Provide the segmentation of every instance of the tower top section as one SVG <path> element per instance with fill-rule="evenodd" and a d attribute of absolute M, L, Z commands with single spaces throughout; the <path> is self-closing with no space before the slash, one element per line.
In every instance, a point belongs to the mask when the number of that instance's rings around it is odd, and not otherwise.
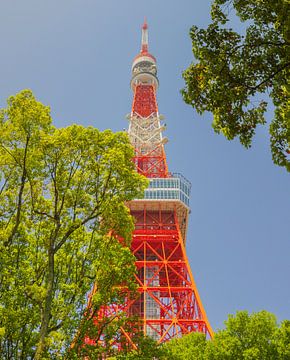
<path fill-rule="evenodd" d="M 145 17 L 144 23 L 142 27 L 142 34 L 141 49 L 141 53 L 148 53 L 148 27 L 147 22 Z"/>
<path fill-rule="evenodd" d="M 157 71 L 156 60 L 154 56 L 148 52 L 148 26 L 146 18 L 142 26 L 141 49 L 140 53 L 134 58 L 132 66 L 132 70 L 131 87 L 134 92 L 134 90 L 136 85 L 153 85 L 157 89 L 159 84 L 157 76 Z"/>

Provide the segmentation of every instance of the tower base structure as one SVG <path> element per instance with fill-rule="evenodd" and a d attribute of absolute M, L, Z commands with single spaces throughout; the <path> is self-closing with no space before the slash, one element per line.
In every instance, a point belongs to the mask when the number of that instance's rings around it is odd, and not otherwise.
<path fill-rule="evenodd" d="M 143 319 L 143 332 L 154 339 L 159 343 L 193 332 L 201 332 L 211 337 L 211 330 L 201 303 L 188 263 L 178 219 L 178 208 L 180 204 L 157 203 L 143 202 L 131 204 L 131 214 L 137 219 L 131 249 L 136 258 L 137 276 L 139 297 L 128 306 L 128 314 L 137 315 Z"/>
<path fill-rule="evenodd" d="M 136 273 L 135 278 L 138 285 L 137 295 L 127 298 L 122 306 L 109 305 L 103 308 L 98 315 L 99 320 L 106 318 L 117 318 L 121 315 L 129 319 L 136 319 L 134 324 L 126 329 L 121 327 L 112 344 L 114 348 L 120 350 L 125 347 L 136 348 L 135 338 L 138 332 L 151 337 L 159 343 L 193 332 L 204 333 L 208 338 L 212 337 L 213 333 L 204 310 L 188 261 L 185 248 L 185 236 L 189 211 L 188 205 L 190 189 L 190 184 L 181 174 L 173 174 L 172 177 L 150 179 L 150 185 L 145 191 L 144 199 L 131 201 L 128 206 L 132 215 L 135 219 L 135 227 L 130 248 L 136 259 Z M 91 339 L 87 339 L 87 343 L 92 343 Z"/>

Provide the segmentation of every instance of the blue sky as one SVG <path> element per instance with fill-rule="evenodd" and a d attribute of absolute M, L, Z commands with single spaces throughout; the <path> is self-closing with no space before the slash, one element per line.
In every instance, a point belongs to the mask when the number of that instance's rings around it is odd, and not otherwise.
<path fill-rule="evenodd" d="M 166 149 L 170 171 L 180 172 L 192 182 L 191 213 L 187 241 L 187 250 L 193 274 L 211 325 L 214 329 L 221 328 L 228 314 L 244 309 L 251 311 L 267 310 L 276 314 L 279 320 L 290 318 L 290 243 L 289 226 L 290 222 L 289 177 L 285 170 L 273 165 L 269 149 L 268 128 L 259 128 L 251 150 L 246 150 L 236 141 L 229 142 L 221 136 L 214 133 L 211 127 L 211 113 L 200 116 L 181 100 L 180 90 L 183 86 L 181 72 L 192 62 L 191 43 L 188 34 L 191 25 L 205 26 L 209 21 L 210 1 L 206 0 L 154 0 L 141 1 L 125 0 L 120 1 L 76 0 L 12 0 L 0 2 L 0 27 L 1 45 L 0 68 L 0 107 L 5 106 L 6 98 L 24 88 L 31 88 L 39 100 L 51 107 L 55 125 L 60 127 L 75 123 L 94 126 L 101 129 L 111 128 L 115 131 L 128 127 L 125 115 L 131 111 L 132 95 L 129 85 L 131 61 L 140 49 L 141 26 L 145 15 L 149 24 L 149 50 L 157 57 L 160 86 L 158 93 L 159 112 L 165 115 L 167 127 L 166 135 L 169 139 Z"/>

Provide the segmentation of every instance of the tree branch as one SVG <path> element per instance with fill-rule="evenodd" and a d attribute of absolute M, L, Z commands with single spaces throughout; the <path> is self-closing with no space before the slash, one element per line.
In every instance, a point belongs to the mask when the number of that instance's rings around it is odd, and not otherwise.
<path fill-rule="evenodd" d="M 265 79 L 259 84 L 254 87 L 250 87 L 253 89 L 251 90 L 255 90 L 257 89 L 264 84 L 276 76 L 277 74 L 285 69 L 290 66 L 290 63 L 286 63 L 286 64 L 278 69 L 267 78 Z"/>
<path fill-rule="evenodd" d="M 8 236 L 8 240 L 5 244 L 6 246 L 10 244 L 11 244 L 12 240 L 18 229 L 20 222 L 20 216 L 22 208 L 22 198 L 25 184 L 27 176 L 26 163 L 27 158 L 28 146 L 30 138 L 30 136 L 27 136 L 26 139 L 24 154 L 23 163 L 23 169 L 21 179 L 21 183 L 19 192 L 18 196 L 18 200 L 16 217 L 15 224 L 9 237 Z"/>

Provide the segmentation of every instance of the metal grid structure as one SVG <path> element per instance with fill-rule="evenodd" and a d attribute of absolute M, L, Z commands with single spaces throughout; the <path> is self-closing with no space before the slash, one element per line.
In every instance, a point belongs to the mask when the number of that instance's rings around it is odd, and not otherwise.
<path fill-rule="evenodd" d="M 187 258 L 185 248 L 185 243 L 189 211 L 189 200 L 191 185 L 181 174 L 169 174 L 167 166 L 164 145 L 168 140 L 161 135 L 166 126 L 161 124 L 162 116 L 159 115 L 156 97 L 156 91 L 158 87 L 156 60 L 148 51 L 148 30 L 146 22 L 142 28 L 142 45 L 140 54 L 133 60 L 131 85 L 134 95 L 133 104 L 131 113 L 127 117 L 129 121 L 129 135 L 131 142 L 135 149 L 134 161 L 139 172 L 150 179 L 149 187 L 145 191 L 144 198 L 132 201 L 127 205 L 135 219 L 135 227 L 131 248 L 136 258 L 136 279 L 138 286 L 138 297 L 131 299 L 129 295 L 123 307 L 109 306 L 100 311 L 96 321 L 104 317 L 116 316 L 120 313 L 135 317 L 144 334 L 152 337 L 160 343 L 191 332 L 201 332 L 212 338 L 213 334 L 196 287 Z M 120 333 L 114 344 L 120 350 L 124 345 L 136 348 L 132 331 L 121 328 Z M 92 339 L 87 339 L 87 343 L 92 343 Z"/>
<path fill-rule="evenodd" d="M 145 334 L 151 336 L 160 342 L 194 331 L 202 332 L 210 336 L 212 334 L 190 270 L 181 233 L 178 224 L 177 213 L 173 206 L 173 210 L 162 210 L 161 205 L 159 210 L 152 210 L 149 203 L 144 201 L 138 210 L 131 209 L 131 213 L 135 217 L 136 221 L 132 244 L 132 250 L 136 258 L 137 273 L 136 278 L 139 285 L 139 297 L 128 309 L 129 315 L 137 315 L 143 318 L 143 330 Z"/>

